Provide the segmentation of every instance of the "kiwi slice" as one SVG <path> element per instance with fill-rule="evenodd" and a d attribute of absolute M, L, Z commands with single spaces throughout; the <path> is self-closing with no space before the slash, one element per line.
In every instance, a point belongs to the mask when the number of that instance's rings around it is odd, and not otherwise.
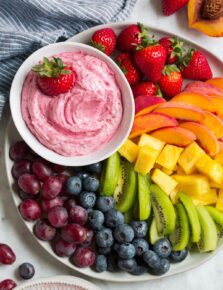
<path fill-rule="evenodd" d="M 100 191 L 101 195 L 111 196 L 114 192 L 117 185 L 120 174 L 121 166 L 120 160 L 120 156 L 118 152 L 116 152 L 108 158 L 104 163 L 104 164 L 101 176 L 101 182 Z"/>
<path fill-rule="evenodd" d="M 152 206 L 158 232 L 161 235 L 166 235 L 171 233 L 175 228 L 176 216 L 174 208 L 172 203 L 167 195 L 161 188 L 154 184 L 153 183 L 150 187 L 151 195 Z"/>
<path fill-rule="evenodd" d="M 142 220 L 147 220 L 149 217 L 151 213 L 151 203 L 150 184 L 151 182 L 149 177 L 147 175 L 143 175 L 139 173 L 138 174 L 138 191 L 139 209 L 139 219 Z"/>
<path fill-rule="evenodd" d="M 192 243 L 196 243 L 200 240 L 201 228 L 199 220 L 197 211 L 195 206 L 192 201 L 192 200 L 189 196 L 182 193 L 179 194 L 179 199 L 182 203 L 185 208 L 186 212 L 188 216 L 190 227 L 191 237 L 191 241 Z"/>
<path fill-rule="evenodd" d="M 217 228 L 218 238 L 221 239 L 223 238 L 223 213 L 218 210 L 215 208 L 211 206 L 206 206 L 206 208 L 211 216 L 215 223 Z"/>
<path fill-rule="evenodd" d="M 190 230 L 188 217 L 184 206 L 180 203 L 175 206 L 176 214 L 176 224 L 174 232 L 172 232 L 169 236 L 170 241 L 173 247 L 173 250 L 176 251 L 180 251 L 186 248 L 189 242 L 190 234 Z"/>
<path fill-rule="evenodd" d="M 211 251 L 216 249 L 217 245 L 218 238 L 217 235 L 217 229 L 214 221 L 208 211 L 204 206 L 200 205 L 198 205 L 197 208 L 198 215 L 201 227 L 201 237 L 197 245 L 200 252 L 206 252 Z"/>
<path fill-rule="evenodd" d="M 150 226 L 149 233 L 149 242 L 153 245 L 160 239 L 164 237 L 164 236 L 159 234 L 157 229 L 156 222 L 155 218 L 153 218 Z"/>
<path fill-rule="evenodd" d="M 119 177 L 118 184 L 116 188 L 114 193 L 114 197 L 116 202 L 116 208 L 120 211 L 124 213 L 128 211 L 133 205 L 136 199 L 137 195 L 137 177 L 136 173 L 132 164 L 126 161 L 122 160 L 121 163 L 121 174 Z"/>

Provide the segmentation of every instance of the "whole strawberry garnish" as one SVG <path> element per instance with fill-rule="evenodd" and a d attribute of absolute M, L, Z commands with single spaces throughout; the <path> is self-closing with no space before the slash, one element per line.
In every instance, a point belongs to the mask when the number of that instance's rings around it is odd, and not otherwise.
<path fill-rule="evenodd" d="M 156 85 L 152 82 L 147 81 L 143 81 L 143 82 L 138 83 L 132 86 L 133 97 L 134 95 L 135 99 L 137 96 L 146 95 L 156 95 L 157 93 L 157 89 Z"/>
<path fill-rule="evenodd" d="M 158 83 L 161 90 L 165 97 L 169 99 L 180 93 L 182 88 L 183 80 L 181 73 L 179 69 L 176 65 L 166 65 L 164 69 L 160 80 Z"/>
<path fill-rule="evenodd" d="M 177 62 L 182 56 L 184 50 L 182 41 L 175 37 L 164 37 L 160 39 L 159 42 L 166 50 L 166 64 L 173 64 Z"/>
<path fill-rule="evenodd" d="M 98 30 L 93 34 L 91 38 L 91 45 L 108 55 L 111 55 L 115 49 L 116 45 L 116 36 L 112 28 L 104 28 L 99 30 Z"/>
<path fill-rule="evenodd" d="M 140 46 L 137 47 L 137 49 L 134 54 L 134 58 L 135 62 L 141 71 L 145 74 L 149 81 L 155 82 L 159 81 L 161 77 L 162 71 L 164 67 L 166 59 L 166 51 L 164 47 L 153 40 L 146 47 Z"/>
<path fill-rule="evenodd" d="M 131 55 L 128 53 L 123 53 L 121 54 L 115 58 L 116 63 L 119 65 L 130 85 L 131 85 L 135 84 L 139 82 L 141 78 L 141 73 L 137 67 L 136 66 L 133 59 L 132 55 Z"/>
<path fill-rule="evenodd" d="M 54 57 L 50 60 L 44 56 L 43 63 L 37 65 L 32 68 L 33 71 L 38 75 L 37 79 L 37 83 L 42 92 L 47 95 L 54 96 L 64 93 L 65 93 L 70 90 L 73 85 L 74 85 L 75 77 L 74 72 L 73 72 L 71 67 L 63 63 L 63 62 L 60 58 L 56 58 Z"/>
<path fill-rule="evenodd" d="M 135 50 L 136 47 L 141 44 L 142 41 L 146 38 L 147 38 L 147 31 L 142 24 L 139 23 L 135 24 L 130 25 L 123 30 L 122 30 L 117 39 L 117 49 L 123 52 L 130 52 L 134 50 Z"/>
<path fill-rule="evenodd" d="M 162 11 L 165 16 L 168 16 L 173 14 L 179 10 L 187 4 L 189 0 L 162 0 Z"/>
<path fill-rule="evenodd" d="M 181 61 L 180 66 L 183 77 L 189 79 L 203 81 L 205 81 L 212 78 L 212 72 L 206 57 L 203 53 L 197 50 L 191 49 L 188 53 Z"/>

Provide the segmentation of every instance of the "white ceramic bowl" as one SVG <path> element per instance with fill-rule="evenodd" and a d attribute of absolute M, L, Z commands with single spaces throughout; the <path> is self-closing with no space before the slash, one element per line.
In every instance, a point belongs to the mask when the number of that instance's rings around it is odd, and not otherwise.
<path fill-rule="evenodd" d="M 91 46 L 79 43 L 64 42 L 48 45 L 38 50 L 28 57 L 20 67 L 17 72 L 12 83 L 10 94 L 10 106 L 13 120 L 20 134 L 26 143 L 39 155 L 45 159 L 54 163 L 67 166 L 82 166 L 98 162 L 105 159 L 114 153 L 123 143 L 129 134 L 133 123 L 134 115 L 134 102 L 131 89 L 124 75 L 120 69 L 111 58 Z M 74 52 L 76 51 L 81 51 L 85 53 L 99 58 L 107 63 L 107 64 L 115 74 L 116 80 L 120 89 L 122 94 L 123 114 L 121 123 L 114 137 L 107 143 L 100 146 L 98 150 L 88 155 L 68 157 L 63 156 L 49 149 L 39 142 L 26 125 L 23 119 L 20 106 L 23 84 L 27 75 L 35 64 L 42 60 L 44 56 L 48 57 L 63 52 Z"/>

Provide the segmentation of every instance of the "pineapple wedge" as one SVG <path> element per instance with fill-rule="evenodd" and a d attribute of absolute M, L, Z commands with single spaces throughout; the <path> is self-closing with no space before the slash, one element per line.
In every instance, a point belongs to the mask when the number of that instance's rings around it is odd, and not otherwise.
<path fill-rule="evenodd" d="M 147 134 L 142 134 L 140 137 L 138 144 L 138 146 L 142 147 L 143 146 L 148 146 L 160 152 L 163 148 L 165 144 L 164 142 Z"/>
<path fill-rule="evenodd" d="M 179 192 L 176 187 L 174 190 L 170 192 L 170 196 L 169 194 L 171 200 L 173 204 L 176 204 L 178 202 Z"/>
<path fill-rule="evenodd" d="M 177 183 L 174 179 L 163 172 L 159 169 L 155 169 L 151 177 L 152 181 L 156 184 L 168 195 L 176 188 L 177 184 Z"/>
<path fill-rule="evenodd" d="M 156 162 L 157 163 L 163 167 L 169 170 L 173 170 L 183 150 L 184 149 L 173 145 L 166 144 L 157 159 Z"/>
<path fill-rule="evenodd" d="M 223 190 L 221 189 L 218 194 L 218 196 L 216 204 L 216 209 L 217 209 L 223 212 Z"/>
<path fill-rule="evenodd" d="M 124 144 L 120 147 L 118 151 L 120 154 L 122 156 L 128 160 L 131 163 L 135 162 L 135 161 L 137 158 L 139 151 L 139 146 L 135 144 L 135 143 L 128 139 L 127 139 Z"/>
<path fill-rule="evenodd" d="M 196 169 L 195 164 L 201 157 L 201 156 L 206 153 L 198 146 L 196 142 L 194 142 L 189 145 L 189 146 L 185 148 L 178 160 L 178 163 L 181 167 L 186 173 L 186 174 L 190 174 L 194 172 Z"/>
<path fill-rule="evenodd" d="M 206 176 L 216 183 L 221 184 L 223 181 L 223 167 L 218 163 L 212 159 L 207 154 L 203 154 L 199 160 L 197 161 L 195 165 L 198 171 Z"/>
<path fill-rule="evenodd" d="M 161 172 L 162 170 L 165 174 L 169 175 L 169 176 L 173 174 L 173 170 L 167 169 L 164 167 L 159 168 L 161 169 Z M 158 167 L 157 166 L 157 168 L 158 168 Z"/>
<path fill-rule="evenodd" d="M 209 205 L 216 204 L 218 198 L 217 195 L 217 190 L 215 189 L 211 189 L 213 190 L 209 190 L 211 191 L 207 193 L 203 195 L 202 195 L 198 198 L 193 198 L 192 196 L 192 200 L 195 205 Z"/>
<path fill-rule="evenodd" d="M 178 182 L 177 189 L 178 191 L 194 197 L 194 198 L 198 198 L 200 196 L 209 192 L 210 192 L 209 180 L 205 176 L 197 174 L 191 175 L 180 175 L 177 174 L 170 176 Z"/>
<path fill-rule="evenodd" d="M 214 160 L 223 166 L 223 151 L 220 151 L 214 158 Z"/>
<path fill-rule="evenodd" d="M 148 146 L 144 146 L 140 148 L 136 162 L 134 168 L 136 172 L 141 173 L 145 175 L 145 174 L 149 173 L 154 166 L 156 160 L 159 154 L 159 151 L 155 150 L 155 149 Z"/>

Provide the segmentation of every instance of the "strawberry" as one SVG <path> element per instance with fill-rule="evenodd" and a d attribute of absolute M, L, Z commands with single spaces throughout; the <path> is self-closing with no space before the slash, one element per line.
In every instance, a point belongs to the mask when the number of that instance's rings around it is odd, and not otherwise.
<path fill-rule="evenodd" d="M 141 71 L 145 74 L 149 81 L 155 82 L 159 81 L 161 77 L 162 71 L 164 67 L 166 59 L 166 51 L 164 47 L 162 45 L 158 44 L 153 40 L 151 40 L 147 47 L 138 46 L 137 49 L 134 54 L 134 58 L 135 62 Z"/>
<path fill-rule="evenodd" d="M 137 96 L 146 95 L 156 95 L 157 93 L 157 89 L 156 85 L 152 82 L 147 81 L 143 81 L 143 82 L 138 83 L 132 86 L 132 91 L 135 99 Z"/>
<path fill-rule="evenodd" d="M 98 30 L 92 35 L 91 40 L 91 45 L 108 55 L 111 55 L 115 49 L 116 45 L 116 36 L 112 28 L 105 28 L 103 29 Z"/>
<path fill-rule="evenodd" d="M 38 75 L 37 79 L 37 83 L 42 92 L 47 95 L 54 96 L 64 93 L 65 93 L 70 90 L 73 85 L 74 85 L 75 77 L 74 72 L 73 72 L 71 67 L 67 65 L 66 66 L 60 58 L 54 58 L 50 60 L 44 56 L 43 63 L 34 66 L 32 69 Z"/>
<path fill-rule="evenodd" d="M 162 11 L 165 16 L 168 16 L 173 14 L 179 10 L 187 4 L 189 0 L 162 0 Z"/>
<path fill-rule="evenodd" d="M 212 72 L 206 57 L 203 53 L 197 50 L 191 49 L 188 53 L 181 61 L 180 66 L 183 77 L 189 79 L 203 81 L 205 81 L 212 78 Z"/>
<path fill-rule="evenodd" d="M 165 97 L 169 99 L 180 93 L 182 88 L 183 80 L 181 73 L 179 69 L 176 65 L 166 65 L 162 73 L 162 76 L 159 82 L 158 83 L 161 90 Z"/>
<path fill-rule="evenodd" d="M 129 52 L 133 51 L 136 47 L 136 46 L 140 45 L 143 40 L 147 38 L 147 31 L 142 24 L 138 23 L 137 24 L 133 24 L 128 26 L 123 30 L 121 32 L 117 38 L 117 49 L 123 52 Z"/>
<path fill-rule="evenodd" d="M 141 78 L 141 73 L 135 64 L 132 56 L 128 53 L 123 53 L 118 56 L 117 56 L 115 60 L 122 70 L 130 85 L 131 85 L 135 84 L 139 82 Z"/>
<path fill-rule="evenodd" d="M 166 63 L 169 64 L 173 64 L 177 62 L 182 56 L 184 50 L 183 46 L 183 42 L 178 39 L 179 38 L 173 37 L 164 37 L 160 39 L 159 42 L 166 50 L 166 55 L 167 55 L 166 59 Z"/>

